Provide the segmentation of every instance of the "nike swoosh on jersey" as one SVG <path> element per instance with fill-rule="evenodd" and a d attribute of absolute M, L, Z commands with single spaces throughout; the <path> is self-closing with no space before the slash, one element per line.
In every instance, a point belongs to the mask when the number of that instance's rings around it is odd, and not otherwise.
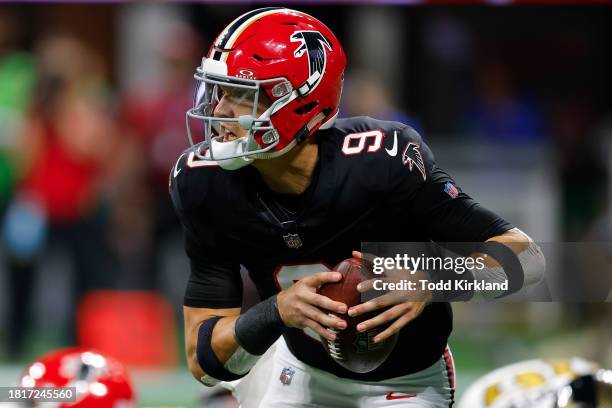
<path fill-rule="evenodd" d="M 394 143 L 392 148 L 390 149 L 385 149 L 388 154 L 392 157 L 395 157 L 397 153 L 397 131 L 394 131 Z"/>
<path fill-rule="evenodd" d="M 182 153 L 177 160 L 176 165 L 175 163 L 173 174 L 173 176 L 175 179 L 182 170 L 182 168 L 179 168 L 179 163 L 185 153 Z"/>
<path fill-rule="evenodd" d="M 174 169 L 173 176 L 175 179 L 178 175 L 182 170 L 181 168 L 178 168 L 178 162 Z"/>
<path fill-rule="evenodd" d="M 386 400 L 392 400 L 401 399 L 412 398 L 418 396 L 415 394 L 406 394 L 394 395 L 393 396 L 394 392 L 391 392 L 386 395 Z"/>

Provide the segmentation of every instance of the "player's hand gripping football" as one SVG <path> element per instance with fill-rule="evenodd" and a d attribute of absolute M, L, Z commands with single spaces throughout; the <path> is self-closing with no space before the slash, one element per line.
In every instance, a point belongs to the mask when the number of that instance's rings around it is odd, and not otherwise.
<path fill-rule="evenodd" d="M 335 340 L 336 335 L 324 327 L 333 327 L 341 330 L 346 328 L 346 321 L 329 315 L 318 308 L 335 313 L 343 314 L 347 312 L 347 306 L 343 303 L 334 301 L 325 296 L 316 293 L 318 288 L 325 283 L 339 281 L 343 276 L 337 272 L 321 272 L 303 278 L 287 289 L 280 292 L 277 296 L 277 300 L 280 316 L 287 327 L 310 328 L 326 339 Z"/>
<path fill-rule="evenodd" d="M 359 305 L 351 307 L 348 311 L 349 316 L 353 317 L 384 308 L 388 309 L 357 325 L 357 331 L 362 332 L 377 327 L 386 323 L 392 322 L 386 329 L 374 337 L 374 342 L 378 343 L 387 339 L 420 315 L 431 299 L 431 292 L 420 290 L 390 290 L 383 294 Z M 418 282 L 421 279 L 427 279 L 427 275 L 423 272 L 418 271 L 413 274 L 407 271 L 388 271 L 385 278 L 379 279 L 388 282 L 399 282 L 404 279 Z M 362 293 L 373 289 L 374 279 L 362 282 L 357 286 L 357 290 Z M 353 256 L 371 263 L 373 256 L 353 250 Z"/>

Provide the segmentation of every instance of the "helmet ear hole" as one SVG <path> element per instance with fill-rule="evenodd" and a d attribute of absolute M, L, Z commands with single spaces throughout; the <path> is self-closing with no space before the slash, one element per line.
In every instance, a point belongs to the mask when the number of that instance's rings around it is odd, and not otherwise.
<path fill-rule="evenodd" d="M 296 113 L 300 115 L 304 115 L 308 113 L 318 106 L 318 102 L 313 101 L 300 107 L 296 109 L 295 108 L 295 113 Z"/>

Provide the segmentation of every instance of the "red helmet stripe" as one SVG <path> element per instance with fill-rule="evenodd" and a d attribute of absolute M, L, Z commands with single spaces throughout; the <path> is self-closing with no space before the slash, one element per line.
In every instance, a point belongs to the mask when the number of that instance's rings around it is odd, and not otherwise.
<path fill-rule="evenodd" d="M 266 8 L 262 8 L 246 13 L 239 17 L 227 26 L 217 38 L 215 42 L 215 51 L 213 54 L 212 58 L 216 60 L 227 60 L 228 53 L 221 50 L 231 49 L 239 37 L 241 33 L 245 31 L 250 25 L 259 19 L 267 15 L 287 10 L 286 8 L 280 7 L 268 7 Z"/>

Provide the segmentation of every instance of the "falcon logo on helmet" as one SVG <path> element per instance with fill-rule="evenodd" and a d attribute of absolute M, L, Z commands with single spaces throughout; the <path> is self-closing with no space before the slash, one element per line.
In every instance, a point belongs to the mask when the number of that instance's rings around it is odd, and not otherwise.
<path fill-rule="evenodd" d="M 332 47 L 331 42 L 327 39 L 318 31 L 297 31 L 290 36 L 291 42 L 301 42 L 301 45 L 294 51 L 294 55 L 297 59 L 301 57 L 306 53 L 308 57 L 309 71 L 309 78 L 297 89 L 302 97 L 310 93 L 319 83 L 325 71 L 327 57 L 325 48 L 332 52 Z"/>

